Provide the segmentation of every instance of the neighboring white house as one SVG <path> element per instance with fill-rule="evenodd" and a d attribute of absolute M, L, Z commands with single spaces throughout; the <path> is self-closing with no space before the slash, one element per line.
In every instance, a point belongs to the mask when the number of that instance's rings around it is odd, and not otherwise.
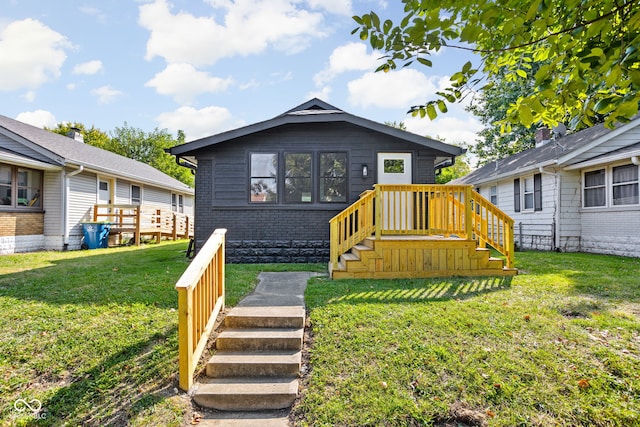
<path fill-rule="evenodd" d="M 636 118 L 629 123 L 622 124 L 611 130 L 600 125 L 568 135 L 541 129 L 536 136 L 536 147 L 501 160 L 489 163 L 455 182 L 474 185 L 479 192 L 515 219 L 515 242 L 518 247 L 528 249 L 588 252 L 640 257 L 640 211 L 639 188 L 640 148 L 640 118 Z"/>
<path fill-rule="evenodd" d="M 91 220 L 94 204 L 143 204 L 183 212 L 193 216 L 194 192 L 192 188 L 148 165 L 83 143 L 80 138 L 65 137 L 0 115 L 0 254 L 38 250 L 42 249 L 51 250 L 80 249 L 83 232 L 81 222 Z"/>

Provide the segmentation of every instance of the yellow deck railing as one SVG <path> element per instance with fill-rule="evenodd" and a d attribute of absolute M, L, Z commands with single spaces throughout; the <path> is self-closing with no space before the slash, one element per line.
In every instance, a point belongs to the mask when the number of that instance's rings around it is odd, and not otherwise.
<path fill-rule="evenodd" d="M 193 383 L 193 375 L 219 313 L 224 310 L 225 302 L 225 255 L 224 250 L 226 229 L 217 229 L 210 237 L 178 281 L 175 286 L 178 293 L 179 380 L 179 387 L 187 392 Z"/>
<path fill-rule="evenodd" d="M 190 215 L 152 206 L 123 204 L 95 204 L 93 211 L 93 221 L 108 221 L 111 225 L 111 233 L 115 234 L 132 233 L 136 245 L 140 245 L 140 235 L 152 235 L 159 241 L 162 236 L 174 239 L 181 238 L 191 238 L 194 234 L 194 222 Z"/>
<path fill-rule="evenodd" d="M 368 191 L 362 194 L 360 199 L 330 220 L 330 261 L 335 269 L 341 255 L 366 238 L 373 235 L 377 238 L 387 235 L 442 235 L 448 237 L 454 235 L 461 238 L 475 239 L 483 248 L 487 243 L 507 258 L 507 267 L 511 268 L 513 264 L 513 220 L 477 193 L 468 185 L 386 185 L 376 184 L 373 191 Z"/>

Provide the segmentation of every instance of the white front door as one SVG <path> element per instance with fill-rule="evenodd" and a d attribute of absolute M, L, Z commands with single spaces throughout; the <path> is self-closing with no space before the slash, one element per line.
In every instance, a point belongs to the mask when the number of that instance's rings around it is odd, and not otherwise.
<path fill-rule="evenodd" d="M 378 184 L 412 184 L 412 157 L 411 153 L 378 153 L 377 172 L 378 170 Z"/>
<path fill-rule="evenodd" d="M 393 192 L 385 192 L 382 197 L 383 213 L 383 228 L 390 231 L 397 230 L 408 230 L 413 228 L 413 219 L 412 212 L 413 208 L 412 191 L 395 191 Z M 403 185 L 408 185 L 412 184 L 412 157 L 411 153 L 378 153 L 377 169 L 378 181 L 379 184 Z"/>

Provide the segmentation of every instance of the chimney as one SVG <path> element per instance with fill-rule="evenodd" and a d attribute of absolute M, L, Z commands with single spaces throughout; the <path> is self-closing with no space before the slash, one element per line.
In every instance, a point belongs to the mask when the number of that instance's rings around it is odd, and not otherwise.
<path fill-rule="evenodd" d="M 80 142 L 84 143 L 84 138 L 79 128 L 72 127 L 66 134 L 68 137 Z"/>
<path fill-rule="evenodd" d="M 536 130 L 535 139 L 535 146 L 537 147 L 545 145 L 545 144 L 551 140 L 551 131 L 549 128 L 545 127 L 541 127 Z"/>

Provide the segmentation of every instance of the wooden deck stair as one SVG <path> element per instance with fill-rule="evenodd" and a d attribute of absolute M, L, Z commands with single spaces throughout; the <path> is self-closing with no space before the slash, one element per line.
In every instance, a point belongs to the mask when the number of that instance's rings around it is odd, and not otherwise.
<path fill-rule="evenodd" d="M 193 400 L 201 406 L 225 411 L 255 411 L 281 409 L 291 406 L 298 394 L 298 374 L 300 369 L 305 317 L 304 306 L 269 307 L 239 306 L 232 309 L 225 318 L 224 329 L 216 339 L 216 352 L 206 365 L 206 377 L 194 386 Z"/>
<path fill-rule="evenodd" d="M 336 279 L 345 278 L 420 278 L 450 276 L 511 276 L 517 274 L 517 269 L 505 267 L 504 259 L 492 257 L 489 249 L 477 247 L 477 241 L 455 237 L 433 236 L 385 236 L 381 238 L 368 237 L 340 256 L 336 269 L 330 263 L 331 277 Z"/>

